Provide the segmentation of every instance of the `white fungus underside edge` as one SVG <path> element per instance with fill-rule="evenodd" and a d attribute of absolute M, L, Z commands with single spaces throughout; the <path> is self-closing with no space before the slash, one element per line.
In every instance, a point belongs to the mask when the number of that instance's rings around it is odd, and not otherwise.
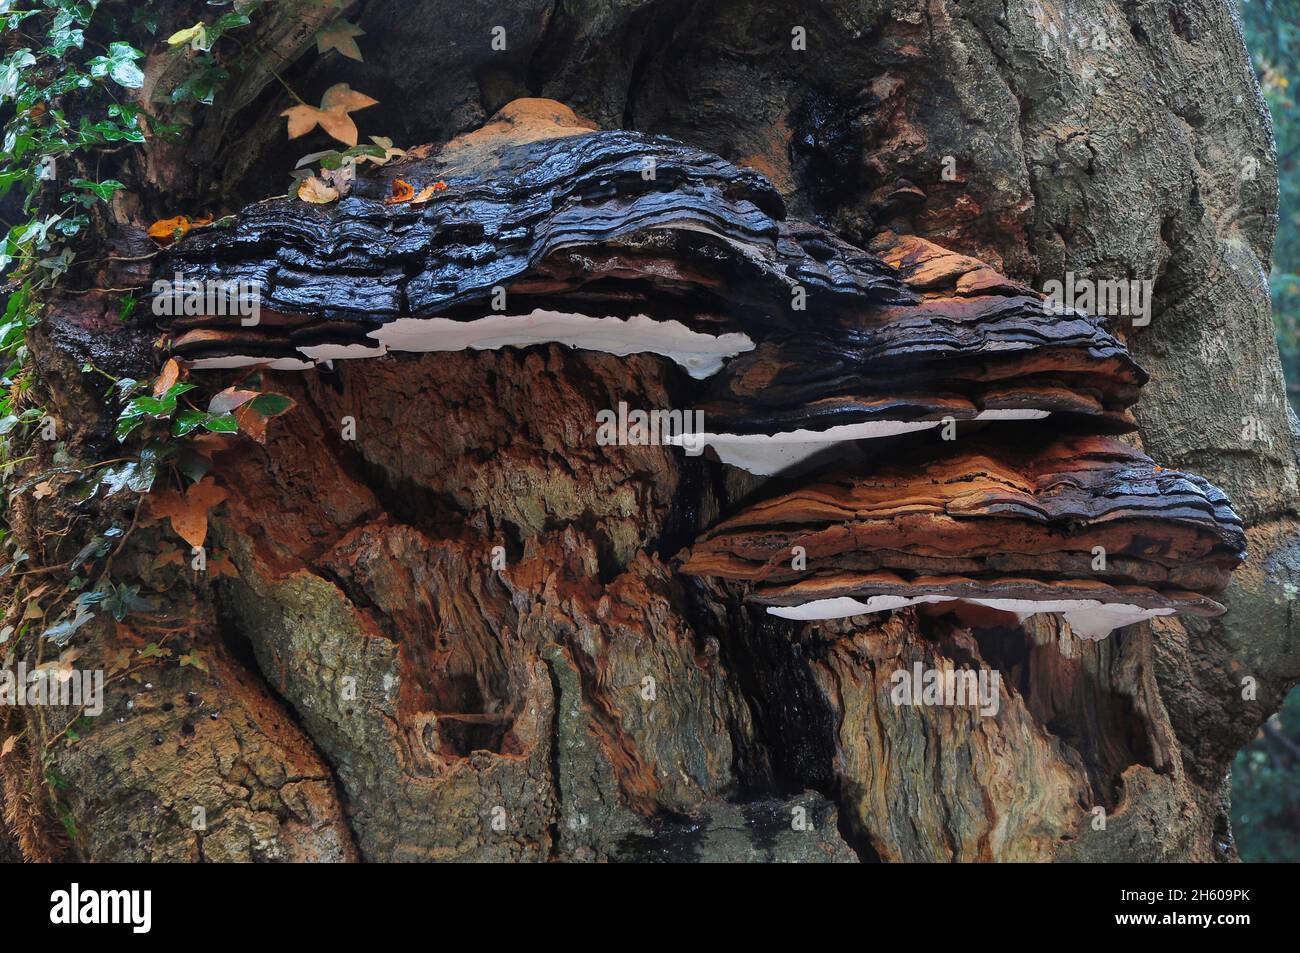
<path fill-rule="evenodd" d="M 701 452 L 704 445 L 712 445 L 722 462 L 761 476 L 774 475 L 811 457 L 825 449 L 841 442 L 885 437 L 935 428 L 943 424 L 942 420 L 905 422 L 901 421 L 878 420 L 837 426 L 820 431 L 801 429 L 769 434 L 692 433 L 669 436 L 665 442 L 678 446 L 689 447 L 692 452 Z M 1050 411 L 1031 409 L 984 410 L 971 419 L 978 421 L 1011 420 L 1038 420 L 1049 416 Z"/>
<path fill-rule="evenodd" d="M 851 597 L 839 597 L 816 600 L 790 607 L 768 607 L 768 613 L 782 618 L 801 621 L 845 618 L 856 615 L 889 611 L 923 603 L 931 604 L 961 601 L 1015 614 L 1020 622 L 1038 613 L 1060 613 L 1077 637 L 1094 640 L 1104 639 L 1115 629 L 1159 616 L 1173 615 L 1177 610 L 1171 607 L 1147 608 L 1126 604 L 1084 599 L 1045 600 L 959 597 L 932 594 L 914 597 L 887 595 L 869 596 L 865 602 Z"/>
<path fill-rule="evenodd" d="M 387 352 L 440 352 L 494 349 L 552 343 L 622 356 L 638 353 L 652 353 L 667 357 L 683 367 L 695 379 L 705 379 L 720 370 L 725 360 L 755 348 L 754 342 L 745 334 L 736 332 L 714 335 L 693 331 L 677 320 L 657 321 L 643 314 L 624 319 L 536 309 L 527 315 L 491 315 L 468 322 L 441 318 L 398 318 L 369 333 L 377 344 L 323 344 L 297 348 L 306 360 L 282 358 L 269 361 L 272 369 L 304 369 L 326 361 L 380 356 Z M 233 356 L 197 359 L 193 366 L 198 369 L 226 368 L 268 363 L 265 357 Z"/>

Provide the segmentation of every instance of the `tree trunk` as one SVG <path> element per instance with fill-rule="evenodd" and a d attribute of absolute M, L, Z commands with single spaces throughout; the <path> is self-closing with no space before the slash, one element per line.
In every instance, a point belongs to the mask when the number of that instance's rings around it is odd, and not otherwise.
<path fill-rule="evenodd" d="M 557 100 L 594 128 L 671 136 L 690 150 L 672 169 L 716 155 L 771 182 L 776 207 L 748 172 L 726 187 L 751 190 L 761 214 L 808 230 L 799 253 L 834 274 L 809 294 L 896 297 L 888 306 L 955 308 L 890 253 L 915 238 L 939 245 L 936 287 L 965 278 L 1004 296 L 1066 280 L 1155 279 L 1150 324 L 1113 329 L 1148 375 L 1126 445 L 1221 487 L 1245 523 L 1248 559 L 1218 596 L 1209 558 L 1177 556 L 1228 611 L 1215 619 L 1181 610 L 1086 639 L 1059 614 L 954 613 L 922 605 L 822 622 L 771 615 L 759 576 L 695 572 L 721 522 L 810 483 L 812 476 L 770 478 L 668 446 L 599 446 L 594 437 L 601 410 L 692 407 L 704 391 L 667 355 L 603 353 L 559 344 L 372 357 L 264 375 L 295 407 L 269 422 L 265 442 L 201 440 L 225 497 L 211 508 L 205 573 L 150 504 L 98 508 L 63 541 L 43 539 L 65 504 L 18 495 L 10 518 L 17 538 L 52 565 L 69 560 L 100 524 L 128 528 L 111 573 L 155 599 L 153 615 L 90 623 L 77 634 L 78 666 L 108 668 L 166 634 L 168 655 L 110 682 L 104 716 L 70 741 L 58 712 L 21 711 L 29 734 L 0 764 L 8 833 L 27 857 L 108 860 L 1234 860 L 1226 778 L 1232 760 L 1300 675 L 1289 604 L 1300 576 L 1296 460 L 1265 282 L 1277 209 L 1271 129 L 1230 7 L 1210 0 L 1161 0 L 1136 6 L 1074 0 L 1065 14 L 1032 2 L 536 0 L 418 4 L 366 0 L 348 15 L 363 28 L 364 64 L 315 51 L 316 3 L 269 6 L 252 24 L 267 62 L 309 104 L 339 81 L 380 101 L 354 118 L 362 132 L 435 147 L 358 181 L 353 202 L 382 195 L 411 170 L 462 169 L 437 150 L 521 97 Z M 290 201 L 239 211 L 283 190 L 295 160 L 329 140 L 287 141 L 281 112 L 294 104 L 268 67 L 240 71 L 176 146 L 151 141 L 121 160 L 128 185 L 96 257 L 150 254 L 144 226 L 182 211 L 239 214 L 233 225 L 152 260 L 107 263 L 78 290 L 133 286 L 197 261 L 228 269 L 319 253 L 327 239 L 288 231 L 337 212 Z M 114 376 L 151 377 L 166 355 L 152 347 L 163 330 L 181 354 L 186 329 L 148 315 L 117 323 L 118 296 L 94 290 L 52 302 L 32 349 L 68 454 L 87 463 L 118 455 L 96 367 Z M 896 703 L 894 675 L 914 667 L 999 673 L 997 710 Z M 303 287 L 342 309 L 407 265 L 368 248 Z M 618 247 L 620 268 L 661 254 L 660 290 L 703 284 L 704 252 Z M 1060 436 L 1054 415 L 926 451 L 945 468 L 968 440 L 1017 441 Z M 855 473 L 912 472 L 903 438 L 863 448 Z M 490 129 L 455 152 L 491 186 L 499 151 Z M 1124 430 L 1129 400 L 1116 382 L 1086 433 Z M 155 54 L 142 96 L 161 115 L 175 55 Z M 880 288 L 835 284 L 868 253 L 880 256 Z M 555 268 L 510 291 L 543 296 L 576 280 Z M 215 393 L 246 375 L 197 365 L 190 380 Z M 772 269 L 718 292 L 727 301 L 757 300 Z M 486 242 L 470 267 L 505 259 L 501 243 Z M 545 136 L 515 119 L 503 136 L 541 142 Z M 1060 574 L 1054 548 L 1035 557 Z"/>

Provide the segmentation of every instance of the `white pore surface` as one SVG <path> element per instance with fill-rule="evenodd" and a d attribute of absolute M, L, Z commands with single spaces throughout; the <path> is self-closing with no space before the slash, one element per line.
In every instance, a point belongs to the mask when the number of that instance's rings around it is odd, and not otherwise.
<path fill-rule="evenodd" d="M 282 358 L 269 361 L 266 357 L 239 356 L 226 356 L 222 357 L 201 358 L 194 361 L 192 365 L 193 369 L 218 369 L 233 368 L 257 365 L 266 365 L 275 370 L 303 370 L 316 366 L 316 361 L 291 358 Z"/>
<path fill-rule="evenodd" d="M 882 595 L 868 597 L 865 602 L 851 597 L 838 597 L 812 601 L 791 607 L 768 607 L 767 612 L 782 618 L 801 621 L 843 618 L 858 615 L 892 610 L 923 603 L 931 604 L 961 601 L 1016 614 L 1020 622 L 1037 613 L 1061 613 L 1075 635 L 1082 638 L 1096 640 L 1106 638 L 1114 629 L 1159 616 L 1173 615 L 1176 610 L 1170 607 L 1150 609 L 1133 605 L 1082 599 L 1042 600 L 995 598 L 968 598 L 931 594 L 917 597 Z"/>
<path fill-rule="evenodd" d="M 667 438 L 666 442 L 679 446 L 690 446 L 693 450 L 706 444 L 713 446 L 721 461 L 759 475 L 767 476 L 776 474 L 840 442 L 878 438 L 941 427 L 943 420 L 930 421 L 873 421 L 837 426 L 820 431 L 801 429 L 770 434 L 697 433 L 677 435 Z M 1047 417 L 1051 411 L 1027 409 L 983 410 L 972 420 L 1035 420 Z"/>
<path fill-rule="evenodd" d="M 544 343 L 559 343 L 578 348 L 624 356 L 636 353 L 653 353 L 670 358 L 683 367 L 694 379 L 705 379 L 720 370 L 725 360 L 755 348 L 754 342 L 744 333 L 730 332 L 718 336 L 697 332 L 676 321 L 656 321 L 643 314 L 628 318 L 598 317 L 537 309 L 525 316 L 492 315 L 468 322 L 441 318 L 399 318 L 369 333 L 377 344 L 323 344 L 297 348 L 308 359 L 281 358 L 270 363 L 271 368 L 289 370 L 305 369 L 327 361 L 380 356 L 388 351 L 429 352 L 493 350 L 508 346 L 521 347 Z M 193 366 L 199 369 L 240 367 L 267 363 L 266 357 L 232 356 L 197 359 Z"/>
<path fill-rule="evenodd" d="M 390 350 L 420 352 L 496 349 L 506 346 L 522 347 L 542 343 L 559 343 L 582 349 L 600 351 L 621 356 L 646 352 L 662 355 L 675 361 L 696 379 L 704 379 L 720 370 L 725 360 L 756 347 L 746 334 L 733 332 L 715 336 L 694 331 L 677 321 L 656 321 L 645 315 L 635 315 L 629 318 L 599 317 L 537 309 L 526 315 L 492 315 L 472 321 L 458 321 L 442 318 L 398 318 L 369 334 Z"/>

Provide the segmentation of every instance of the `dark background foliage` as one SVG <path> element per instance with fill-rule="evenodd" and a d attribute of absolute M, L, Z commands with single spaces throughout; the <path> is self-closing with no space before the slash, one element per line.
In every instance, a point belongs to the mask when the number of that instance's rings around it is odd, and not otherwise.
<path fill-rule="evenodd" d="M 1280 193 L 1279 218 L 1270 283 L 1279 345 L 1291 404 L 1300 411 L 1300 202 L 1300 110 L 1294 98 L 1300 94 L 1300 0 L 1239 0 L 1246 41 L 1273 118 L 1277 144 Z M 1259 862 L 1300 862 L 1300 690 L 1292 690 L 1280 712 L 1267 722 L 1257 738 L 1238 754 L 1233 771 L 1233 826 L 1242 859 Z"/>

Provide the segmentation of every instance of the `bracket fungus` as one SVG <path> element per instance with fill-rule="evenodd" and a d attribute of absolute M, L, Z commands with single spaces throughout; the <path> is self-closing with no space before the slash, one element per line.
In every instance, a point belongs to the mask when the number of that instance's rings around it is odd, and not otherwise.
<path fill-rule="evenodd" d="M 234 226 L 187 239 L 172 248 L 160 271 L 189 283 L 248 281 L 261 287 L 260 317 L 256 327 L 234 315 L 169 316 L 174 351 L 200 368 L 266 363 L 285 369 L 393 351 L 448 351 L 555 342 L 622 355 L 645 352 L 669 356 L 697 378 L 717 373 L 725 359 L 752 349 L 754 329 L 800 325 L 790 301 L 804 294 L 808 308 L 835 315 L 869 302 L 900 304 L 914 300 L 889 265 L 817 228 L 786 221 L 780 194 L 760 175 L 664 137 L 617 131 L 594 132 L 560 104 L 523 100 L 508 105 L 488 127 L 454 140 L 427 161 L 397 163 L 376 177 L 358 179 L 352 195 L 333 206 L 318 206 L 287 199 L 254 204 L 238 216 Z M 423 205 L 384 203 L 398 175 L 411 182 L 440 181 L 448 186 Z"/>
<path fill-rule="evenodd" d="M 1094 416 L 1105 430 L 1132 429 L 1128 410 L 1146 377 L 1100 319 L 1081 312 L 1052 313 L 1037 295 L 977 261 L 913 238 L 882 234 L 871 252 L 854 247 L 819 226 L 787 218 L 782 197 L 763 176 L 665 137 L 592 129 L 558 103 L 522 99 L 507 106 L 487 127 L 454 140 L 428 160 L 401 163 L 375 177 L 358 179 L 353 194 L 331 207 L 277 199 L 246 208 L 233 227 L 190 237 L 171 248 L 159 271 L 189 283 L 242 282 L 262 289 L 256 326 L 234 314 L 174 314 L 165 319 L 175 353 L 202 369 L 266 363 L 283 370 L 394 351 L 452 351 L 553 342 L 616 354 L 653 353 L 671 358 L 696 378 L 713 378 L 702 404 L 709 431 L 675 437 L 676 442 L 713 446 L 720 460 L 767 476 L 839 443 L 935 428 L 947 420 L 1034 420 L 1054 413 Z M 447 182 L 447 188 L 423 205 L 387 204 L 392 179 Z"/>
<path fill-rule="evenodd" d="M 1161 470 L 1139 452 L 1106 436 L 1136 429 L 1131 410 L 1147 377 L 1102 317 L 1056 306 L 984 263 L 915 237 L 882 232 L 863 250 L 812 224 L 787 218 L 783 197 L 762 175 L 671 139 L 625 131 L 597 131 L 556 102 L 518 99 L 482 129 L 453 140 L 428 159 L 403 160 L 357 181 L 352 194 L 330 207 L 283 199 L 254 204 L 236 217 L 234 226 L 188 237 L 169 249 L 160 271 L 187 282 L 253 282 L 261 288 L 260 320 L 253 324 L 234 315 L 174 314 L 162 322 L 175 354 L 204 369 L 259 364 L 288 369 L 395 351 L 450 351 L 557 343 L 620 355 L 650 353 L 669 357 L 693 376 L 705 430 L 665 438 L 692 451 L 711 445 L 719 460 L 764 476 L 784 473 L 831 447 L 966 422 L 1001 421 L 1000 433 L 966 436 L 942 450 L 899 451 L 892 465 L 823 478 L 747 507 L 701 538 L 683 566 L 686 573 L 748 581 L 754 600 L 787 619 L 829 618 L 923 604 L 956 603 L 1025 616 L 1060 611 L 1078 634 L 1099 638 L 1120 625 L 1176 612 L 1215 615 L 1224 610 L 1213 598 L 1245 555 L 1241 523 L 1220 491 L 1196 476 Z M 404 184 L 447 183 L 423 204 L 385 202 L 398 176 Z M 811 570 L 789 568 L 792 548 L 804 547 Z"/>
<path fill-rule="evenodd" d="M 984 436 L 963 441 L 955 451 L 915 450 L 868 474 L 835 473 L 755 503 L 718 525 L 695 544 L 683 572 L 753 582 L 752 598 L 775 615 L 793 619 L 837 618 L 924 603 L 963 603 L 1014 614 L 1021 620 L 1038 612 L 1061 612 L 1078 636 L 1101 638 L 1118 626 L 1177 612 L 1213 617 L 1225 611 L 1211 596 L 1226 587 L 1229 573 L 1245 558 L 1243 525 L 1220 490 L 1197 476 L 1156 467 L 1148 457 L 1104 435 L 1061 438 L 1025 427 L 1010 441 Z M 791 559 L 802 548 L 803 560 Z"/>

